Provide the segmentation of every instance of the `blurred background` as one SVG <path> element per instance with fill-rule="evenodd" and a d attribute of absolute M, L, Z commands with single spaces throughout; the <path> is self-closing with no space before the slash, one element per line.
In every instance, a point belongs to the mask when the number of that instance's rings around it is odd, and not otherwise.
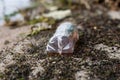
<path fill-rule="evenodd" d="M 0 36 L 1 46 L 5 44 L 3 43 L 7 41 L 7 40 L 11 41 L 16 38 L 19 34 L 26 33 L 30 31 L 30 27 L 32 24 L 32 26 L 38 23 L 44 22 L 53 27 L 61 22 L 66 21 L 71 21 L 77 24 L 77 25 L 81 25 L 81 24 L 85 26 L 88 22 L 89 24 L 90 22 L 90 26 L 102 25 L 107 20 L 113 20 L 119 22 L 118 20 L 120 20 L 120 1 L 118 0 L 0 0 Z M 94 24 L 91 23 L 91 19 L 95 19 L 93 21 Z M 114 25 L 116 25 L 115 23 Z M 97 19 L 98 18 L 100 19 Z"/>
<path fill-rule="evenodd" d="M 36 17 L 39 16 L 41 16 L 41 14 L 52 11 L 57 10 L 65 10 L 63 9 L 77 10 L 82 12 L 86 12 L 84 11 L 87 10 L 97 14 L 97 13 L 102 15 L 103 12 L 104 15 L 108 12 L 112 10 L 113 10 L 113 12 L 112 12 L 108 13 L 108 15 L 112 15 L 112 13 L 114 13 L 114 18 L 115 16 L 115 14 L 117 19 L 117 17 L 120 18 L 118 17 L 120 16 L 116 16 L 120 14 L 116 12 L 115 11 L 119 11 L 120 6 L 120 1 L 118 0 L 90 0 L 92 1 L 86 0 L 0 0 L 0 25 L 4 25 L 6 22 L 9 26 L 8 22 L 14 22 L 18 20 L 18 21 L 31 20 Z M 73 14 L 78 14 L 75 12 L 73 12 Z M 88 12 L 84 13 L 87 14 L 87 13 Z"/>

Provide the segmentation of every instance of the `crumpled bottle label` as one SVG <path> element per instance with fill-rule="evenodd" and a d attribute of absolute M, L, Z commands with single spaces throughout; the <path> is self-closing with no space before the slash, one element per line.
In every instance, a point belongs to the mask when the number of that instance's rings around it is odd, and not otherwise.
<path fill-rule="evenodd" d="M 75 44 L 76 42 L 79 38 L 78 30 L 77 29 L 75 25 L 70 22 L 65 22 L 61 24 L 57 29 L 54 35 L 52 36 L 47 45 L 47 47 L 46 51 L 49 53 L 60 53 L 58 54 L 67 53 L 73 53 Z"/>

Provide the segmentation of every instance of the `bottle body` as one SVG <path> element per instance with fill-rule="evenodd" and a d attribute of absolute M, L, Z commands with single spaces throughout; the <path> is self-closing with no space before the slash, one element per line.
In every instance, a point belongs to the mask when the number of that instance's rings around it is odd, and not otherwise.
<path fill-rule="evenodd" d="M 59 54 L 62 55 L 69 55 L 73 54 L 74 48 L 76 42 L 79 38 L 78 32 L 76 26 L 75 26 L 70 22 L 67 22 L 63 23 L 59 26 L 58 27 L 55 33 L 51 38 L 48 43 L 47 46 L 46 50 L 48 54 L 51 54 L 51 52 L 54 56 L 54 54 L 59 55 Z"/>

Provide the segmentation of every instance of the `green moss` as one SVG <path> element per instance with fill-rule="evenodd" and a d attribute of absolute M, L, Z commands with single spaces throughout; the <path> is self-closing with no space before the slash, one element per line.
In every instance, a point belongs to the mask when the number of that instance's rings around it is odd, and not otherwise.
<path fill-rule="evenodd" d="M 67 7 L 71 7 L 72 5 L 72 0 L 60 0 L 60 3 L 65 6 Z M 67 5 L 66 6 L 66 4 L 67 4 Z"/>
<path fill-rule="evenodd" d="M 23 78 L 19 78 L 19 80 L 26 80 Z"/>
<path fill-rule="evenodd" d="M 44 17 L 41 16 L 40 18 L 36 19 L 34 19 L 28 22 L 28 24 L 33 25 L 31 24 L 35 24 L 41 22 L 45 22 L 51 25 L 55 24 L 56 21 L 52 18 L 48 18 Z"/>
<path fill-rule="evenodd" d="M 0 78 L 1 80 L 4 76 L 1 72 L 0 74 Z"/>

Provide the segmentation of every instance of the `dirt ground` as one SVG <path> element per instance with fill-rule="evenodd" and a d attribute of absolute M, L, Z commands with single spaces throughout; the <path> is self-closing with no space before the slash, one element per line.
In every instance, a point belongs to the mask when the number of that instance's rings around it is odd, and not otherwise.
<path fill-rule="evenodd" d="M 7 43 L 10 43 L 15 41 L 19 38 L 18 37 L 23 35 L 23 36 L 28 33 L 30 32 L 30 26 L 25 26 L 14 29 L 10 29 L 10 27 L 5 27 L 1 26 L 0 29 L 0 50 L 2 50 L 5 46 L 6 48 Z"/>
<path fill-rule="evenodd" d="M 49 30 L 41 31 L 37 34 L 33 36 L 29 36 L 21 40 L 12 42 L 13 44 L 11 46 L 1 50 L 0 53 L 0 80 L 120 80 L 120 19 L 111 19 L 110 15 L 109 17 L 108 15 L 109 9 L 101 5 L 98 4 L 91 7 L 93 8 L 89 10 L 84 7 L 78 6 L 76 8 L 72 9 L 72 16 L 66 18 L 61 21 L 58 22 L 54 25 L 53 26 L 57 27 L 61 22 L 66 21 L 72 21 L 79 25 L 83 27 L 83 33 L 84 33 L 80 38 L 77 43 L 74 51 L 74 55 L 67 57 L 69 56 L 55 56 L 49 57 L 51 56 L 46 55 L 45 49 L 48 41 L 55 31 L 54 29 Z"/>

